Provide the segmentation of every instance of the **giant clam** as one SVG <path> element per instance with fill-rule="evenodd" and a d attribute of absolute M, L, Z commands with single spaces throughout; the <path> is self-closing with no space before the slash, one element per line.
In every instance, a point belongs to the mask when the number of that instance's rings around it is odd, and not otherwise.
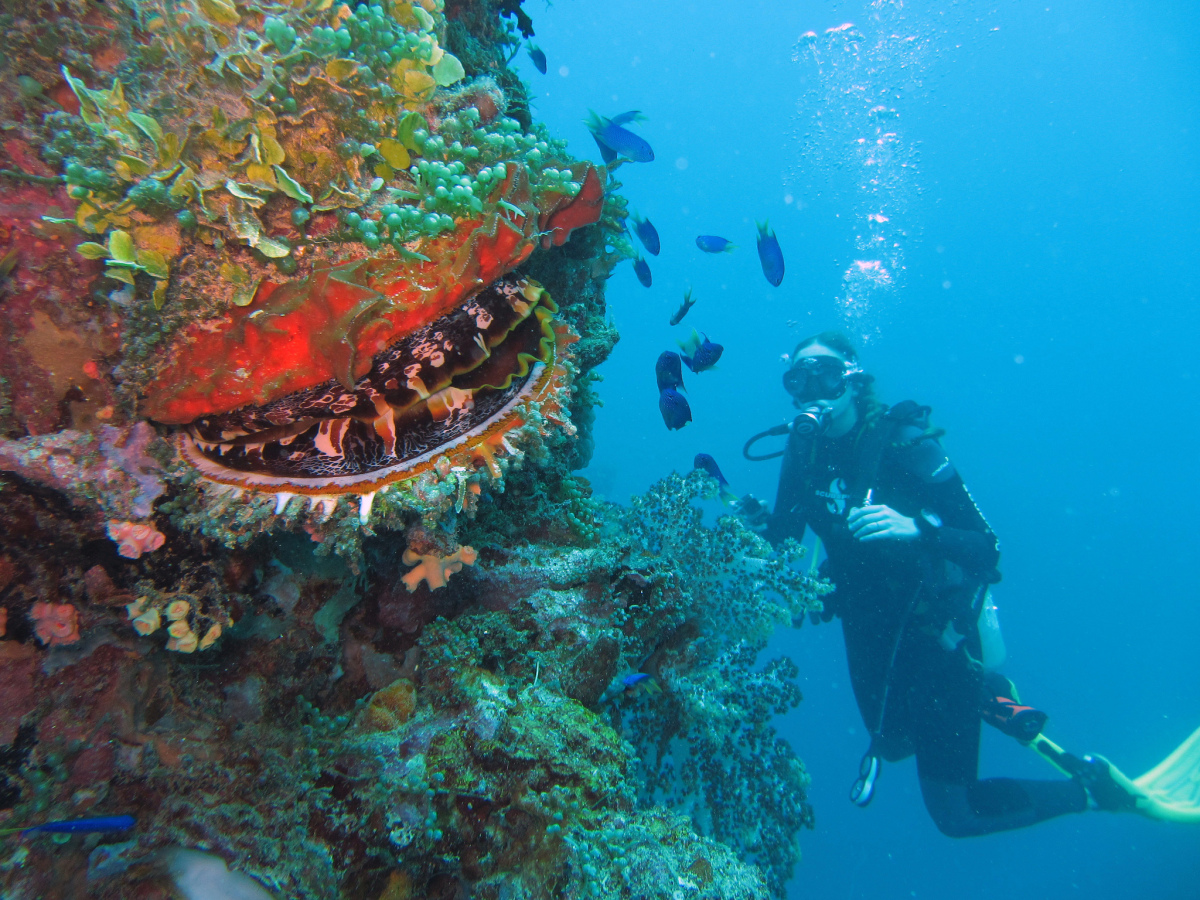
<path fill-rule="evenodd" d="M 298 493 L 330 512 L 341 494 L 359 495 L 361 521 L 368 522 L 376 492 L 441 465 L 501 474 L 495 457 L 513 453 L 512 433 L 534 421 L 573 431 L 564 409 L 571 382 L 565 350 L 577 337 L 552 317 L 558 308 L 541 286 L 512 272 L 540 242 L 562 244 L 572 228 L 598 220 L 603 196 L 598 176 L 590 166 L 576 198 L 551 197 L 534 206 L 524 172 L 515 165 L 503 188 L 504 204 L 489 217 L 462 221 L 454 231 L 423 248 L 429 260 L 411 260 L 390 253 L 316 267 L 308 278 L 282 285 L 262 285 L 250 306 L 233 310 L 222 320 L 190 327 L 146 396 L 146 414 L 161 423 L 179 426 L 179 451 L 207 480 L 231 489 L 275 493 L 279 512 Z"/>

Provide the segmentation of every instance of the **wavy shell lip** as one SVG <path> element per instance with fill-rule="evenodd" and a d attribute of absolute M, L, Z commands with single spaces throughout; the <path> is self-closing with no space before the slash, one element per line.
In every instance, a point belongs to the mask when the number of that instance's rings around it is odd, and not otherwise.
<path fill-rule="evenodd" d="M 523 280 L 507 278 L 494 283 L 432 323 L 423 326 L 375 357 L 370 371 L 349 388 L 334 379 L 261 406 L 242 408 L 226 414 L 200 417 L 187 428 L 199 440 L 211 443 L 247 443 L 263 433 L 278 431 L 282 437 L 313 420 L 348 417 L 370 420 L 379 415 L 384 404 L 398 414 L 448 386 L 454 378 L 483 364 L 495 349 L 523 322 L 540 300 L 540 287 Z"/>
<path fill-rule="evenodd" d="M 217 462 L 194 441 L 184 436 L 179 443 L 183 456 L 209 480 L 234 487 L 303 495 L 325 496 L 349 493 L 360 494 L 373 493 L 396 481 L 407 480 L 432 468 L 439 457 L 493 442 L 511 454 L 513 447 L 503 445 L 507 432 L 523 423 L 518 417 L 520 407 L 531 400 L 536 400 L 549 384 L 553 367 L 539 362 L 531 370 L 528 377 L 514 387 L 488 415 L 453 434 L 441 431 L 428 449 L 404 459 L 396 458 L 392 464 L 364 472 L 308 478 L 239 471 L 228 466 L 225 460 Z"/>
<path fill-rule="evenodd" d="M 405 337 L 376 357 L 372 368 L 349 392 L 334 381 L 263 406 L 199 420 L 187 428 L 179 441 L 182 453 L 207 479 L 234 487 L 287 494 L 334 495 L 342 493 L 370 494 L 391 482 L 408 479 L 431 467 L 440 456 L 468 453 L 467 461 L 485 465 L 496 475 L 495 453 L 513 452 L 504 435 L 525 423 L 527 404 L 544 400 L 570 380 L 557 357 L 574 336 L 551 318 L 557 307 L 535 282 L 511 277 L 500 280 L 427 327 Z"/>
<path fill-rule="evenodd" d="M 224 319 L 190 325 L 170 349 L 160 374 L 146 389 L 143 410 L 148 417 L 166 425 L 184 425 L 199 419 L 265 403 L 335 379 L 348 388 L 370 369 L 374 357 L 400 337 L 436 320 L 465 299 L 522 264 L 546 235 L 560 245 L 573 229 L 599 220 L 604 193 L 596 168 L 589 166 L 579 194 L 574 199 L 548 193 L 535 205 L 525 169 L 514 164 L 492 200 L 504 202 L 485 218 L 462 220 L 455 230 L 420 247 L 430 261 L 416 261 L 385 254 L 315 269 L 309 278 L 278 285 L 263 282 L 250 306 L 229 310 Z"/>
<path fill-rule="evenodd" d="M 571 388 L 571 367 L 565 364 L 567 346 L 579 338 L 565 325 L 552 320 L 557 307 L 539 284 L 510 274 L 538 245 L 562 245 L 574 229 L 599 220 L 605 193 L 598 173 L 589 165 L 577 196 L 546 194 L 535 205 L 525 170 L 514 165 L 498 193 L 505 202 L 484 219 L 461 221 L 457 229 L 421 248 L 431 257 L 424 263 L 388 255 L 320 267 L 308 278 L 282 285 L 263 284 L 250 307 L 231 310 L 223 320 L 191 325 L 172 349 L 169 362 L 146 393 L 146 413 L 163 424 L 184 426 L 178 438 L 180 453 L 206 480 L 232 489 L 276 493 L 278 514 L 293 495 L 307 495 L 329 515 L 341 494 L 359 494 L 361 522 L 368 522 L 375 492 L 449 462 L 460 471 L 485 468 L 494 479 L 503 475 L 496 457 L 518 453 L 510 440 L 532 421 L 540 431 L 550 424 L 575 433 L 564 407 Z"/>

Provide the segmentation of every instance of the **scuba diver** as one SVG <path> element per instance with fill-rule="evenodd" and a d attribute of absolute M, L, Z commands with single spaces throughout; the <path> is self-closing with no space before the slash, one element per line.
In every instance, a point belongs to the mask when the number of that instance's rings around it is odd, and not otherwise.
<path fill-rule="evenodd" d="M 799 343 L 782 381 L 800 412 L 791 423 L 753 437 L 744 452 L 751 461 L 783 456 L 775 508 L 771 513 L 751 496 L 743 499 L 741 513 L 774 543 L 787 538 L 802 539 L 807 525 L 822 540 L 827 556 L 819 572 L 835 585 L 821 618 L 841 618 L 853 692 L 871 738 L 850 798 L 862 807 L 871 801 L 882 762 L 915 756 L 924 803 L 939 830 L 952 837 L 974 836 L 1023 827 L 1073 811 L 1134 809 L 1145 797 L 1101 756 L 1074 757 L 1040 735 L 1048 716 L 1020 703 L 1012 684 L 994 669 L 1003 650 L 988 587 L 999 580 L 997 539 L 937 439 L 943 432 L 929 428 L 928 409 L 909 400 L 889 408 L 880 403 L 849 339 L 837 332 L 824 332 Z M 1040 752 L 1070 777 L 1052 780 L 977 778 L 982 720 Z M 783 452 L 754 457 L 749 450 L 758 439 L 787 433 Z"/>

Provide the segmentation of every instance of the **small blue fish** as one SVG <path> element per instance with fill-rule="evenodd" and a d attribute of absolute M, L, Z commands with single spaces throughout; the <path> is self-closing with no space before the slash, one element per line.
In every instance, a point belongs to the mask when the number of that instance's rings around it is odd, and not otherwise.
<path fill-rule="evenodd" d="M 611 148 L 597 137 L 593 132 L 593 137 L 600 151 L 602 162 L 606 165 L 610 165 L 616 160 L 618 155 L 616 151 Z"/>
<path fill-rule="evenodd" d="M 756 223 L 758 230 L 757 247 L 763 272 L 768 282 L 777 287 L 781 284 L 784 276 L 784 262 L 781 250 L 774 232 L 769 229 L 767 222 Z"/>
<path fill-rule="evenodd" d="M 655 160 L 652 148 L 644 139 L 622 126 L 626 124 L 643 118 L 639 111 L 630 111 L 611 118 L 602 117 L 591 111 L 587 126 L 600 149 L 604 163 L 609 164 L 621 156 L 633 162 L 649 162 Z"/>
<path fill-rule="evenodd" d="M 636 690 L 639 686 L 643 686 L 648 692 L 656 694 L 661 693 L 661 689 L 652 677 L 652 676 L 646 673 L 638 672 L 626 676 L 621 679 L 626 691 L 631 693 Z"/>
<path fill-rule="evenodd" d="M 683 428 L 692 418 L 690 407 L 686 399 L 679 392 L 672 388 L 666 388 L 660 392 L 659 406 L 664 422 L 669 430 L 677 430 Z"/>
<path fill-rule="evenodd" d="M 696 301 L 692 299 L 690 287 L 685 293 L 683 301 L 681 305 L 673 315 L 669 321 L 672 326 L 679 324 Z"/>
<path fill-rule="evenodd" d="M 726 239 L 722 237 L 711 235 L 701 235 L 696 237 L 696 244 L 699 249 L 707 253 L 715 254 L 725 252 L 731 252 L 737 247 Z"/>
<path fill-rule="evenodd" d="M 66 834 L 126 831 L 135 825 L 134 817 L 127 815 L 114 816 L 63 820 L 51 822 L 36 826 L 0 829 L 0 835 L 6 835 L 18 832 L 24 836 L 39 833 L 55 833 Z"/>
<path fill-rule="evenodd" d="M 660 392 L 669 388 L 674 389 L 684 390 L 681 369 L 681 359 L 678 353 L 671 351 L 664 351 L 657 360 L 655 370 L 658 388 Z"/>
<path fill-rule="evenodd" d="M 692 335 L 685 341 L 678 343 L 683 351 L 681 355 L 684 362 L 694 373 L 698 373 L 713 368 L 719 360 L 723 352 L 723 346 L 709 340 L 705 334 L 702 338 L 694 329 Z"/>
<path fill-rule="evenodd" d="M 729 490 L 727 481 L 720 470 L 716 460 L 710 454 L 700 453 L 694 457 L 694 468 L 703 470 L 713 477 L 718 481 L 721 500 L 727 504 L 735 503 L 739 498 Z"/>
<path fill-rule="evenodd" d="M 651 222 L 635 214 L 632 218 L 634 225 L 634 231 L 648 253 L 655 256 L 659 255 L 661 247 L 658 233 Z"/>
<path fill-rule="evenodd" d="M 644 258 L 639 256 L 634 263 L 634 271 L 640 283 L 646 288 L 650 288 L 652 284 L 652 275 L 649 267 Z"/>
<path fill-rule="evenodd" d="M 528 54 L 536 69 L 543 75 L 547 73 L 547 59 L 545 53 L 536 45 L 530 44 L 528 48 Z"/>

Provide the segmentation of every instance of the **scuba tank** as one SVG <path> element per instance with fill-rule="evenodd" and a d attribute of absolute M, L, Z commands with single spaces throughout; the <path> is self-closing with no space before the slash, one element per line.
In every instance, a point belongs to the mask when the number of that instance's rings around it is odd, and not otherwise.
<path fill-rule="evenodd" d="M 977 625 L 981 644 L 982 658 L 982 663 L 985 669 L 995 669 L 1002 665 L 1006 658 L 1006 647 L 1000 629 L 996 607 L 990 589 L 985 596 L 984 603 Z"/>

